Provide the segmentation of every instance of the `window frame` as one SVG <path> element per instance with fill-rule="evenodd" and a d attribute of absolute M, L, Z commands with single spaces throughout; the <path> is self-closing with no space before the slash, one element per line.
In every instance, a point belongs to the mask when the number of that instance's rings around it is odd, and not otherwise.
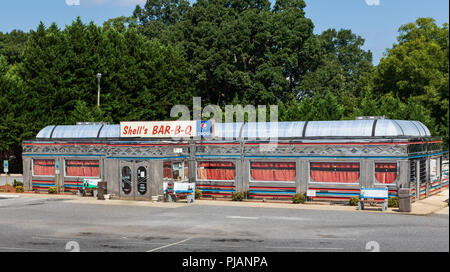
<path fill-rule="evenodd" d="M 56 158 L 51 158 L 43 159 L 41 158 L 39 159 L 34 158 L 30 161 L 32 161 L 31 166 L 32 172 L 32 176 L 35 177 L 56 177 Z M 34 161 L 37 160 L 52 160 L 54 161 L 55 173 L 54 171 L 53 175 L 36 175 L 34 172 Z"/>
<path fill-rule="evenodd" d="M 361 176 L 361 162 L 359 161 L 337 161 L 333 162 L 327 161 L 308 161 L 308 183 L 316 185 L 322 184 L 327 185 L 337 185 L 335 184 L 344 185 L 358 185 L 360 184 Z M 326 182 L 314 181 L 311 176 L 311 164 L 313 163 L 331 163 L 329 164 L 336 163 L 356 163 L 359 165 L 358 178 L 355 182 Z"/>
<path fill-rule="evenodd" d="M 188 161 L 186 160 L 163 160 L 163 171 L 162 180 L 165 181 L 176 181 L 180 182 L 189 181 L 189 173 L 190 169 L 189 168 Z M 183 171 L 187 168 L 188 170 L 188 176 L 185 176 L 184 173 L 183 174 L 184 178 L 180 180 L 176 179 L 173 178 L 173 164 L 176 163 L 181 163 L 179 162 L 183 163 Z M 172 178 L 165 178 L 164 175 L 164 162 L 168 162 L 167 161 L 171 163 Z"/>
<path fill-rule="evenodd" d="M 296 183 L 297 175 L 297 161 L 271 161 L 253 160 L 249 160 L 249 165 L 248 169 L 249 177 L 249 182 L 252 183 L 275 183 L 290 184 L 294 184 Z M 287 181 L 264 181 L 254 180 L 251 174 L 252 168 L 252 162 L 256 162 L 275 163 L 294 163 L 295 167 L 295 175 L 293 180 Z"/>
<path fill-rule="evenodd" d="M 64 166 L 64 177 L 71 178 L 100 178 L 101 174 L 101 160 L 99 159 L 77 158 L 78 159 L 72 158 L 64 158 L 63 162 Z M 67 168 L 67 161 L 71 161 L 69 160 L 87 161 L 98 161 L 99 174 L 96 176 L 71 176 L 67 175 L 66 166 Z"/>
<path fill-rule="evenodd" d="M 374 181 L 374 185 L 391 186 L 396 186 L 398 181 L 400 169 L 398 161 L 394 162 L 390 161 L 374 161 L 374 165 L 373 163 L 374 169 L 374 173 L 373 177 Z M 396 164 L 396 176 L 395 180 L 391 183 L 382 183 L 377 180 L 376 175 L 376 164 L 379 163 L 384 164 L 382 163 L 389 164 Z"/>
<path fill-rule="evenodd" d="M 195 175 L 196 181 L 209 182 L 213 181 L 214 182 L 228 182 L 235 183 L 236 181 L 236 177 L 237 167 L 235 162 L 230 160 L 202 160 L 200 161 L 196 161 L 196 168 Z M 203 162 L 229 162 L 233 164 L 234 170 L 234 179 L 232 180 L 226 180 L 208 179 L 199 179 L 198 175 L 199 165 L 199 164 Z"/>

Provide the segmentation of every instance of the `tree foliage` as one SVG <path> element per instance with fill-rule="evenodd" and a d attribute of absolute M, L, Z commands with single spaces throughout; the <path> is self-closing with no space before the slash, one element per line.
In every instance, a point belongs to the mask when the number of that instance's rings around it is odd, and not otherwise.
<path fill-rule="evenodd" d="M 10 168 L 21 171 L 21 141 L 34 138 L 39 130 L 48 125 L 74 124 L 79 121 L 102 121 L 114 123 L 129 120 L 169 120 L 171 107 L 177 104 L 192 105 L 192 96 L 201 96 L 203 104 L 231 105 L 279 105 L 279 121 L 352 119 L 360 115 L 377 115 L 395 119 L 417 120 L 423 122 L 433 134 L 443 136 L 448 148 L 449 50 L 448 23 L 440 27 L 430 18 L 420 18 L 399 28 L 398 43 L 387 51 L 377 67 L 372 66 L 372 53 L 364 48 L 364 38 L 347 29 L 329 29 L 318 35 L 314 34 L 314 25 L 305 12 L 305 0 L 278 0 L 272 3 L 268 0 L 199 0 L 192 4 L 186 0 L 147 0 L 143 7 L 137 5 L 132 15 L 108 19 L 101 27 L 91 23 L 85 24 L 78 18 L 61 30 L 55 23 L 47 27 L 42 23 L 29 32 L 15 31 L 0 34 L 0 150 L 2 159 L 17 158 Z M 97 73 L 102 73 L 100 107 L 97 106 Z"/>
<path fill-rule="evenodd" d="M 448 119 L 445 121 L 445 116 L 448 111 L 449 97 L 449 35 L 448 22 L 441 27 L 437 26 L 435 22 L 432 18 L 419 18 L 413 23 L 409 23 L 401 26 L 399 30 L 398 43 L 388 50 L 384 58 L 382 58 L 376 70 L 374 81 L 374 92 L 380 94 L 391 93 L 402 102 L 406 103 L 410 106 L 413 105 L 417 108 L 422 108 L 421 112 L 426 115 L 421 117 L 434 123 L 432 128 L 444 137 L 448 147 L 448 132 L 445 131 L 448 126 Z M 413 119 L 412 115 L 404 117 L 407 119 Z M 394 109 L 388 109 L 389 112 Z"/>

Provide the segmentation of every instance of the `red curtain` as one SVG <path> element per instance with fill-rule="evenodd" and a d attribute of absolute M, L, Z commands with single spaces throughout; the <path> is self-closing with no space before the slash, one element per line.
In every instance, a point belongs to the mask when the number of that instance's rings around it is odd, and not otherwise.
<path fill-rule="evenodd" d="M 163 178 L 170 179 L 174 178 L 173 177 L 172 168 L 172 162 L 168 161 L 164 161 L 163 164 Z"/>
<path fill-rule="evenodd" d="M 189 178 L 189 169 L 186 163 L 185 162 L 184 171 L 184 180 L 188 180 Z"/>
<path fill-rule="evenodd" d="M 55 162 L 54 160 L 44 159 L 37 159 L 33 160 L 33 171 L 34 175 L 49 176 L 54 176 L 55 174 Z"/>
<path fill-rule="evenodd" d="M 258 181 L 294 181 L 296 174 L 296 166 L 295 162 L 251 162 L 251 176 L 253 180 Z"/>
<path fill-rule="evenodd" d="M 397 175 L 397 164 L 395 163 L 375 163 L 375 176 L 377 181 L 384 184 L 389 184 L 393 183 L 396 179 Z"/>
<path fill-rule="evenodd" d="M 359 178 L 359 174 L 360 170 L 359 163 L 338 163 L 318 162 L 316 163 L 311 163 L 311 177 L 313 181 L 318 182 L 323 182 L 346 183 L 356 183 Z"/>
<path fill-rule="evenodd" d="M 79 177 L 98 177 L 100 172 L 99 165 L 99 161 L 97 160 L 66 160 L 66 175 L 68 176 Z"/>
<path fill-rule="evenodd" d="M 235 165 L 231 162 L 211 162 L 199 162 L 198 167 L 198 178 L 202 180 L 235 180 Z"/>

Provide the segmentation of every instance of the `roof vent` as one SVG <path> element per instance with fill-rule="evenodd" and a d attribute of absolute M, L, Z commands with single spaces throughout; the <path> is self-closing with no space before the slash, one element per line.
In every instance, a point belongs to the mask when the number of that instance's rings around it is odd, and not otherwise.
<path fill-rule="evenodd" d="M 386 119 L 386 116 L 358 116 L 354 119 L 357 120 L 382 120 Z"/>

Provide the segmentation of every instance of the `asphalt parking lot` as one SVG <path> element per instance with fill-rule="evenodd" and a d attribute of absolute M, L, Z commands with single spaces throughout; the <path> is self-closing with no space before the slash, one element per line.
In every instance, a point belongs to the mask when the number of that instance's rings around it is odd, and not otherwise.
<path fill-rule="evenodd" d="M 126 251 L 149 252 L 337 252 L 361 252 L 372 250 L 374 241 L 381 251 L 449 251 L 449 222 L 448 213 L 423 216 L 415 216 L 398 214 L 366 213 L 343 211 L 311 210 L 211 205 L 202 205 L 180 206 L 176 208 L 86 204 L 75 203 L 70 199 L 34 198 L 21 197 L 10 199 L 0 199 L 0 251 L 19 251 L 23 252 L 46 251 Z"/>

